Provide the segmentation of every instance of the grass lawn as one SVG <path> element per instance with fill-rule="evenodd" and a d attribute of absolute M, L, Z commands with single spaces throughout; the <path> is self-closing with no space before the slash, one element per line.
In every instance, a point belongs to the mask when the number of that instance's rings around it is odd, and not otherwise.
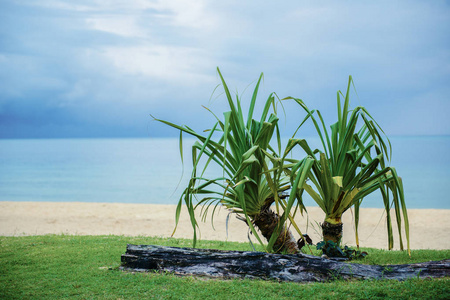
<path fill-rule="evenodd" d="M 366 281 L 346 281 L 340 280 L 327 283 L 301 284 L 256 280 L 209 280 L 191 277 L 179 277 L 170 274 L 148 273 L 135 273 L 123 272 L 119 270 L 121 254 L 125 253 L 127 244 L 150 244 L 183 247 L 191 247 L 191 240 L 142 237 L 45 235 L 45 236 L 13 237 L 0 237 L 0 299 L 59 299 L 63 298 L 84 299 L 258 299 L 287 299 L 291 298 L 328 299 L 379 299 L 383 298 L 404 299 L 418 298 L 429 299 L 450 299 L 450 278 L 440 279 L 423 279 L 417 278 L 401 282 L 392 280 Z M 450 250 L 414 250 L 410 259 L 406 252 L 381 250 L 365 248 L 369 256 L 358 262 L 370 264 L 402 264 L 450 258 Z M 199 248 L 251 251 L 249 244 L 213 241 L 199 241 Z"/>

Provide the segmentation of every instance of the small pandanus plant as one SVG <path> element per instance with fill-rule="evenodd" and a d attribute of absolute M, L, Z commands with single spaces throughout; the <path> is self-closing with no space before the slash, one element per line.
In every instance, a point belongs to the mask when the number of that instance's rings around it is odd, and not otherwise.
<path fill-rule="evenodd" d="M 246 223 L 255 237 L 266 250 L 272 252 L 296 253 L 300 250 L 297 243 L 289 229 L 290 225 L 303 237 L 293 218 L 298 208 L 294 203 L 295 197 L 291 197 L 289 202 L 283 193 L 290 189 L 289 178 L 285 176 L 284 161 L 280 156 L 281 151 L 281 140 L 276 111 L 275 94 L 270 94 L 258 119 L 254 119 L 254 111 L 259 88 L 263 75 L 260 76 L 252 95 L 246 120 L 241 105 L 241 99 L 236 95 L 235 102 L 219 69 L 217 69 L 229 106 L 229 111 L 225 112 L 222 120 L 214 115 L 216 121 L 210 129 L 201 134 L 186 126 L 181 126 L 164 120 L 154 119 L 180 131 L 180 149 L 182 149 L 182 132 L 197 138 L 192 148 L 192 158 L 193 170 L 188 185 L 184 190 L 179 200 L 176 212 L 176 224 L 178 225 L 182 204 L 186 205 L 194 232 L 193 242 L 195 247 L 198 225 L 195 212 L 198 208 L 202 208 L 202 217 L 205 218 L 209 207 L 213 206 L 215 210 L 220 205 L 225 207 Z M 205 171 L 213 164 L 219 165 L 223 175 L 215 178 L 208 178 L 204 177 Z M 266 239 L 267 244 L 263 242 L 260 234 Z M 205 164 L 199 164 L 202 159 Z M 274 203 L 275 211 L 271 208 Z"/>
<path fill-rule="evenodd" d="M 295 194 L 301 204 L 303 192 L 309 194 L 316 203 L 325 213 L 325 221 L 321 224 L 324 242 L 331 241 L 339 245 L 343 231 L 342 214 L 353 206 L 355 214 L 355 231 L 357 247 L 359 244 L 358 233 L 359 211 L 363 198 L 376 191 L 380 192 L 386 214 L 388 241 L 388 246 L 391 250 L 394 245 L 393 239 L 391 209 L 393 207 L 397 225 L 401 251 L 404 247 L 402 237 L 402 216 L 406 236 L 408 253 L 410 251 L 409 226 L 402 181 L 394 168 L 388 165 L 391 154 L 391 144 L 381 128 L 364 107 L 359 106 L 350 111 L 349 106 L 349 99 L 350 89 L 353 82 L 350 75 L 346 95 L 338 90 L 337 97 L 338 120 L 327 130 L 320 111 L 310 110 L 301 99 L 289 97 L 282 100 L 292 100 L 299 104 L 302 109 L 308 114 L 297 130 L 310 118 L 313 123 L 321 142 L 322 149 L 311 149 L 307 140 L 291 138 L 286 151 L 290 151 L 294 146 L 300 146 L 308 156 L 299 161 L 291 169 L 290 177 L 293 184 L 291 194 Z M 308 174 L 306 180 L 295 180 L 303 176 L 305 170 Z M 344 98 L 343 104 L 340 97 Z"/>

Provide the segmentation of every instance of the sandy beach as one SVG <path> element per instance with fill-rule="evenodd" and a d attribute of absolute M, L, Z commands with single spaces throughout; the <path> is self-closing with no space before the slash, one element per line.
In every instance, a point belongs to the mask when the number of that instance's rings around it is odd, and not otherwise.
<path fill-rule="evenodd" d="M 0 236 L 9 236 L 40 235 L 51 234 L 88 235 L 105 235 L 148 236 L 171 237 L 175 224 L 175 205 L 169 205 L 98 203 L 58 202 L 0 202 Z M 408 209 L 410 225 L 411 249 L 450 249 L 450 210 L 424 209 Z M 226 222 L 228 211 L 222 208 L 214 214 L 214 229 L 209 216 L 206 223 L 200 222 L 201 240 L 222 240 L 248 242 L 248 231 L 247 226 L 232 215 L 229 219 L 227 235 Z M 359 230 L 360 246 L 387 249 L 387 233 L 384 214 L 382 209 L 365 208 L 361 210 Z M 323 222 L 324 214 L 316 207 L 309 207 L 307 217 L 296 216 L 296 220 L 302 231 L 309 234 L 315 243 L 320 240 L 317 222 Z M 174 237 L 191 239 L 193 232 L 186 209 L 181 212 L 181 219 Z M 351 212 L 347 212 L 343 217 L 344 227 L 344 243 L 351 246 L 355 245 L 354 229 Z M 399 249 L 398 234 L 395 234 L 395 249 Z"/>

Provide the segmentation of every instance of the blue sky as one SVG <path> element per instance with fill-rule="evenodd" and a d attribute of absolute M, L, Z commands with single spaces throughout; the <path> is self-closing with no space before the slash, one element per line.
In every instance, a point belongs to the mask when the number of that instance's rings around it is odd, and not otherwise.
<path fill-rule="evenodd" d="M 187 124 L 197 129 L 207 129 L 212 119 L 202 105 L 208 106 L 219 115 L 225 109 L 223 96 L 210 103 L 211 95 L 219 81 L 215 68 L 219 66 L 230 88 L 241 93 L 264 72 L 265 79 L 259 96 L 262 103 L 272 91 L 282 97 L 291 96 L 301 98 L 312 108 L 320 109 L 330 123 L 336 118 L 336 90 L 345 90 L 349 74 L 353 76 L 358 94 L 353 97 L 353 105 L 364 105 L 389 135 L 449 135 L 450 131 L 450 1 L 285 1 L 281 4 L 262 4 L 258 1 L 22 1 L 1 0 L 0 5 L 0 138 L 107 137 L 166 136 L 178 133 L 151 120 L 149 114 L 181 124 Z M 303 118 L 302 110 L 287 104 L 288 118 L 286 128 L 291 128 Z M 251 96 L 251 85 L 242 98 Z"/>

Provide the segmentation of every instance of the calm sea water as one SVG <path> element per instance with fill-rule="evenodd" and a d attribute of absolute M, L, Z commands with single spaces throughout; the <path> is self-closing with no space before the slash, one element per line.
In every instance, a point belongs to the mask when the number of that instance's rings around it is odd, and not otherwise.
<path fill-rule="evenodd" d="M 179 153 L 178 139 L 167 138 L 163 139 L 145 138 L 147 139 L 50 139 L 28 140 L 0 140 L 0 201 L 106 202 L 129 203 L 176 204 L 190 174 L 189 144 L 193 141 L 185 141 L 185 165 L 184 175 Z M 450 185 L 450 136 L 440 136 L 438 137 L 392 137 L 393 153 L 392 164 L 403 179 L 407 204 L 407 208 L 441 208 L 450 209 L 450 197 L 447 189 Z M 380 196 L 376 193 L 364 200 L 363 207 L 382 207 Z M 314 205 L 313 200 L 307 200 L 307 205 Z"/>

